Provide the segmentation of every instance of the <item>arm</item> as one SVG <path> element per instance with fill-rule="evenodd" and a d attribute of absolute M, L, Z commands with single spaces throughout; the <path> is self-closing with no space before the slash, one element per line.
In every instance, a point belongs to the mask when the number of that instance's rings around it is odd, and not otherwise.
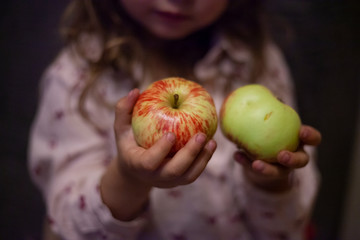
<path fill-rule="evenodd" d="M 48 221 L 51 226 L 53 232 L 66 239 L 101 239 L 106 236 L 108 240 L 114 238 L 133 239 L 141 229 L 147 219 L 141 218 L 127 223 L 119 221 L 113 217 L 109 209 L 102 201 L 99 189 L 101 177 L 107 169 L 109 159 L 114 158 L 112 131 L 113 117 L 112 113 L 100 107 L 92 100 L 88 102 L 87 108 L 92 115 L 101 119 L 102 132 L 98 131 L 81 117 L 77 110 L 77 102 L 80 90 L 84 67 L 77 60 L 71 51 L 66 50 L 48 70 L 44 76 L 42 84 L 43 88 L 40 102 L 36 117 L 31 130 L 29 152 L 29 167 L 32 178 L 39 187 L 46 203 Z"/>
<path fill-rule="evenodd" d="M 249 160 L 243 153 L 239 152 L 235 153 L 235 160 L 243 166 L 243 172 L 245 184 L 245 206 L 248 216 L 247 220 L 254 234 L 256 239 L 268 239 L 271 237 L 289 239 L 303 239 L 306 226 L 311 216 L 311 213 L 318 187 L 319 178 L 317 173 L 313 155 L 310 147 L 319 144 L 321 140 L 321 136 L 318 131 L 309 126 L 303 126 L 301 129 L 301 140 L 306 146 L 308 153 L 301 148 L 299 151 L 293 152 L 281 151 L 278 156 L 278 164 L 275 165 L 267 163 L 261 160 Z M 288 154 L 288 158 L 283 157 Z"/>
<path fill-rule="evenodd" d="M 98 117 L 105 131 L 99 132 L 82 118 L 77 110 L 77 101 L 79 92 L 77 76 L 82 76 L 76 62 L 72 60 L 71 54 L 67 53 L 61 57 L 46 75 L 42 98 L 32 130 L 31 137 L 29 166 L 32 177 L 43 193 L 46 203 L 49 222 L 53 231 L 64 238 L 77 240 L 86 239 L 135 239 L 146 222 L 146 218 L 141 214 L 149 198 L 149 192 L 153 186 L 160 187 L 170 187 L 189 183 L 194 181 L 204 169 L 216 147 L 216 143 L 212 140 L 206 143 L 203 134 L 199 133 L 192 138 L 186 146 L 182 149 L 171 159 L 165 158 L 175 140 L 173 133 L 168 133 L 151 148 L 146 150 L 136 145 L 130 126 L 130 119 L 132 108 L 139 94 L 138 90 L 132 91 L 128 96 L 121 99 L 117 105 L 115 116 L 115 125 L 113 129 L 112 113 L 107 112 L 92 100 L 87 105 L 91 116 Z M 113 141 L 112 134 L 115 128 L 117 155 L 111 147 Z M 108 164 L 109 157 L 114 159 Z"/>
<path fill-rule="evenodd" d="M 240 152 L 235 153 L 235 158 L 243 167 L 243 173 L 245 184 L 246 207 L 249 212 L 249 224 L 254 230 L 258 239 L 268 239 L 270 236 L 275 237 L 288 237 L 288 239 L 300 239 L 303 233 L 304 227 L 311 214 L 312 209 L 318 186 L 318 175 L 315 164 L 314 153 L 314 147 L 320 143 L 321 139 L 321 134 L 315 129 L 309 126 L 302 126 L 300 133 L 300 139 L 303 145 L 294 153 L 286 151 L 280 152 L 278 156 L 278 164 L 274 165 L 260 160 L 250 159 Z M 267 49 L 266 56 L 267 67 L 264 74 L 258 81 L 268 87 L 287 104 L 296 107 L 295 100 L 293 93 L 293 86 L 288 69 L 280 53 L 276 47 L 271 46 Z"/>

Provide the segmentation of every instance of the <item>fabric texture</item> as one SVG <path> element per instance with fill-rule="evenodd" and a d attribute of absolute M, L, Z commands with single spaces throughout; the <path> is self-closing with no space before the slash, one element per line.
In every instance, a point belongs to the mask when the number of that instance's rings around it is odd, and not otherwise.
<path fill-rule="evenodd" d="M 237 150 L 234 144 L 225 139 L 219 127 L 214 137 L 219 146 L 202 175 L 192 184 L 169 189 L 154 188 L 151 192 L 150 203 L 147 213 L 131 222 L 122 222 L 112 217 L 110 211 L 102 201 L 99 190 L 99 182 L 107 166 L 116 154 L 113 129 L 114 113 L 97 102 L 98 95 L 113 103 L 125 95 L 135 86 L 134 82 L 118 73 L 109 70 L 102 75 L 98 86 L 86 103 L 86 108 L 92 120 L 99 125 L 101 129 L 96 129 L 81 117 L 78 111 L 78 99 L 89 71 L 87 63 L 80 57 L 72 47 L 66 47 L 46 71 L 42 80 L 39 108 L 32 128 L 29 155 L 29 170 L 34 181 L 42 191 L 47 208 L 49 224 L 53 232 L 59 235 L 62 239 L 75 240 L 107 239 L 208 240 L 293 239 L 302 240 L 304 228 L 308 220 L 317 190 L 319 178 L 313 158 L 306 167 L 295 171 L 293 190 L 282 194 L 272 194 L 264 192 L 251 185 L 243 176 L 241 166 L 233 160 L 232 154 Z M 234 46 L 225 38 L 220 38 L 206 56 L 194 67 L 195 74 L 199 81 L 212 94 L 218 112 L 227 93 L 242 85 L 249 84 L 249 69 L 252 63 L 251 55 L 246 47 L 241 44 Z M 288 69 L 280 52 L 274 45 L 269 44 L 265 53 L 267 65 L 266 71 L 256 82 L 268 87 L 287 104 L 296 107 L 293 86 Z M 91 54 L 96 58 L 96 40 L 86 37 L 84 41 L 91 41 Z M 144 83 L 140 88 L 144 89 L 148 83 Z"/>

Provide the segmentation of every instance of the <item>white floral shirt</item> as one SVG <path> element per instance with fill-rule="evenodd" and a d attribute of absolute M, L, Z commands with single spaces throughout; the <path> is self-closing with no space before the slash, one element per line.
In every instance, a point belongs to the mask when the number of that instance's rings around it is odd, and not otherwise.
<path fill-rule="evenodd" d="M 48 221 L 53 231 L 63 239 L 72 240 L 113 239 L 200 240 L 270 240 L 303 239 L 304 228 L 309 218 L 318 187 L 318 175 L 313 158 L 306 167 L 295 171 L 294 186 L 291 191 L 281 194 L 266 193 L 253 186 L 244 179 L 241 166 L 233 160 L 232 154 L 236 151 L 236 146 L 224 138 L 219 128 L 214 137 L 219 146 L 202 175 L 192 184 L 169 189 L 154 188 L 151 192 L 149 208 L 144 215 L 130 222 L 122 222 L 113 218 L 107 206 L 102 202 L 99 190 L 100 179 L 109 162 L 113 159 L 116 153 L 113 130 L 114 113 L 97 102 L 95 95 L 98 94 L 113 102 L 126 95 L 134 86 L 134 82 L 118 73 L 109 71 L 103 74 L 96 91 L 86 103 L 86 107 L 91 117 L 103 130 L 97 131 L 82 118 L 77 110 L 78 99 L 88 75 L 88 64 L 69 46 L 64 49 L 46 71 L 42 80 L 41 91 L 41 99 L 36 117 L 32 127 L 29 150 L 29 167 L 32 178 L 41 190 L 47 207 Z M 221 38 L 205 57 L 195 67 L 195 73 L 201 84 L 209 90 L 213 97 L 218 111 L 225 96 L 225 88 L 234 89 L 249 82 L 249 70 L 252 60 L 248 50 L 243 45 L 233 46 L 225 38 Z M 257 81 L 267 86 L 286 103 L 294 106 L 293 86 L 282 56 L 276 47 L 269 44 L 266 53 L 267 68 L 265 74 Z M 97 44 L 90 41 L 88 45 L 88 53 L 93 55 Z M 148 82 L 144 81 L 140 89 L 146 88 Z"/>

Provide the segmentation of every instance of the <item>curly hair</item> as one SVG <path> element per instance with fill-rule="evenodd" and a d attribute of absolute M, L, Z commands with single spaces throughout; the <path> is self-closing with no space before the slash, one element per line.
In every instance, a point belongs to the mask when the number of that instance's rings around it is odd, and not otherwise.
<path fill-rule="evenodd" d="M 101 41 L 101 54 L 98 60 L 87 59 L 90 65 L 91 75 L 79 99 L 79 109 L 82 115 L 87 118 L 84 103 L 89 92 L 96 84 L 97 79 L 103 70 L 110 67 L 121 72 L 134 79 L 136 78 L 132 71 L 134 64 L 141 62 L 150 77 L 154 75 L 151 58 L 156 55 L 161 59 L 166 59 L 167 75 L 180 75 L 194 80 L 193 69 L 193 64 L 202 57 L 210 47 L 211 35 L 215 32 L 223 32 L 232 42 L 241 39 L 242 43 L 246 44 L 253 56 L 254 62 L 252 72 L 253 79 L 260 75 L 264 67 L 263 56 L 264 45 L 268 37 L 265 25 L 262 0 L 230 0 L 226 10 L 215 23 L 182 40 L 165 41 L 154 52 L 153 47 L 147 46 L 147 42 L 142 40 L 144 36 L 140 26 L 127 15 L 119 0 L 72 0 L 64 13 L 61 24 L 61 32 L 67 42 L 77 45 L 80 53 L 86 59 L 85 54 L 80 51 L 80 41 L 82 33 L 91 33 L 99 37 Z M 192 51 L 185 51 L 187 47 Z M 181 58 L 176 58 L 172 56 L 181 56 Z M 176 42 L 181 41 L 181 45 Z"/>

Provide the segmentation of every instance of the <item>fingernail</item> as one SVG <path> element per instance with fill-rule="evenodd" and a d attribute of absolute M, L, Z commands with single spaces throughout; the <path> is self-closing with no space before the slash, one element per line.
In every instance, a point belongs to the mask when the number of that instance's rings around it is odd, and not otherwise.
<path fill-rule="evenodd" d="M 175 139 L 175 135 L 174 134 L 169 132 L 169 133 L 166 134 L 166 136 L 167 140 L 171 143 L 174 143 L 176 138 Z"/>
<path fill-rule="evenodd" d="M 259 161 L 257 161 L 254 165 L 253 163 L 253 167 L 256 171 L 261 172 L 265 169 L 265 164 L 263 162 Z"/>
<path fill-rule="evenodd" d="M 210 140 L 207 145 L 206 148 L 211 152 L 213 152 L 214 151 L 216 147 L 216 143 L 212 140 Z"/>
<path fill-rule="evenodd" d="M 132 101 L 135 95 L 135 89 L 134 89 L 130 91 L 127 96 L 127 99 L 130 103 Z"/>
<path fill-rule="evenodd" d="M 195 139 L 197 143 L 202 144 L 206 141 L 206 135 L 202 133 L 198 133 Z"/>
<path fill-rule="evenodd" d="M 284 164 L 288 164 L 290 160 L 291 157 L 289 153 L 285 152 L 286 153 L 281 154 L 280 159 L 279 158 L 280 163 Z"/>
<path fill-rule="evenodd" d="M 128 93 L 127 98 L 126 100 L 128 100 L 126 101 L 130 103 L 132 101 L 133 93 L 134 95 L 134 90 L 132 90 Z"/>
<path fill-rule="evenodd" d="M 301 135 L 299 136 L 303 139 L 306 139 L 308 137 L 309 133 L 310 132 L 306 129 L 305 128 L 302 132 L 301 130 Z"/>
<path fill-rule="evenodd" d="M 130 98 L 131 98 L 131 97 L 134 93 L 134 89 L 129 92 L 127 97 Z"/>

